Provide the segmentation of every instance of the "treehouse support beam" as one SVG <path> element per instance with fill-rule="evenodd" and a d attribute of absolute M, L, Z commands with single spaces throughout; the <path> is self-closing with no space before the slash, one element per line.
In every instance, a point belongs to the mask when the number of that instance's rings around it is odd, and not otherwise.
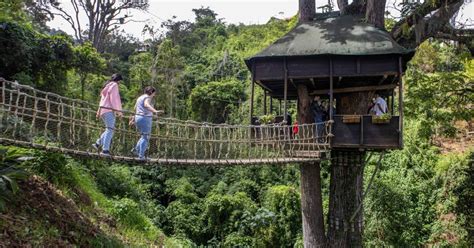
<path fill-rule="evenodd" d="M 252 74 L 251 85 L 251 91 L 250 108 L 250 122 L 251 126 L 253 124 L 252 120 L 253 118 L 254 100 L 255 82 L 255 66 L 253 66 Z"/>
<path fill-rule="evenodd" d="M 400 148 L 403 148 L 403 74 L 402 61 L 402 57 L 399 57 L 399 66 L 398 64 L 399 70 L 399 93 L 398 91 L 399 99 L 399 128 L 400 126 L 399 135 L 399 144 Z"/>
<path fill-rule="evenodd" d="M 270 96 L 269 98 L 271 99 L 269 99 L 270 103 L 269 102 L 270 106 L 270 112 L 269 110 L 270 114 L 273 114 L 273 99 L 271 95 Z"/>
<path fill-rule="evenodd" d="M 264 89 L 264 102 L 263 106 L 264 112 L 263 114 L 266 115 L 267 113 L 267 93 Z"/>
<path fill-rule="evenodd" d="M 288 87 L 288 76 L 287 61 L 285 57 L 284 62 L 284 99 L 284 114 L 283 112 L 285 122 L 289 121 L 288 120 L 288 99 L 287 101 L 288 93 L 287 95 Z M 309 95 L 308 96 L 309 98 Z"/>

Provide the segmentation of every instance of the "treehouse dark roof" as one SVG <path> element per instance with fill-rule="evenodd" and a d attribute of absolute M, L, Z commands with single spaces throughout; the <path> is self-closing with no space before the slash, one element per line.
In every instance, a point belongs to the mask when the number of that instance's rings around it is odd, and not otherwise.
<path fill-rule="evenodd" d="M 389 33 L 364 22 L 358 17 L 346 15 L 339 17 L 329 18 L 308 23 L 302 23 L 298 25 L 281 38 L 276 41 L 271 45 L 249 59 L 250 60 L 257 58 L 266 57 L 299 56 L 324 55 L 371 55 L 394 54 L 406 54 L 411 52 L 398 44 L 393 40 Z"/>
<path fill-rule="evenodd" d="M 296 83 L 307 83 L 311 91 L 329 89 L 329 75 L 339 78 L 334 87 L 337 88 L 354 87 L 377 84 L 379 85 L 391 83 L 399 73 L 400 65 L 405 69 L 406 63 L 413 55 L 413 51 L 406 49 L 395 42 L 387 32 L 365 22 L 359 17 L 345 15 L 299 24 L 284 36 L 259 53 L 246 60 L 247 65 L 253 74 L 254 80 L 275 98 L 283 98 L 284 80 L 286 76 L 289 80 L 288 89 L 288 96 L 291 100 L 296 98 Z"/>

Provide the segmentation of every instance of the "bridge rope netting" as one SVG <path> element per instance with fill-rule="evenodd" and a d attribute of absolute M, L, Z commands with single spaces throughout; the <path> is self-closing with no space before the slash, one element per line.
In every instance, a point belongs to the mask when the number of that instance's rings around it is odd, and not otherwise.
<path fill-rule="evenodd" d="M 150 139 L 146 163 L 194 165 L 281 164 L 295 162 L 306 162 L 320 160 L 329 149 L 330 122 L 298 125 L 298 133 L 293 135 L 293 127 L 282 124 L 260 125 L 239 125 L 200 123 L 193 121 L 185 121 L 172 118 L 153 117 L 153 127 Z M 102 156 L 91 146 L 105 128 L 101 120 L 96 118 L 97 105 L 84 101 L 66 97 L 0 78 L 0 144 L 13 145 L 63 153 L 73 156 L 108 159 L 125 162 L 143 162 L 130 153 L 141 135 L 133 126 L 129 126 L 127 117 L 117 121 L 115 128 L 111 151 L 112 156 Z M 125 117 L 133 115 L 131 111 L 123 111 Z M 316 127 L 324 129 L 320 132 L 316 131 Z"/>

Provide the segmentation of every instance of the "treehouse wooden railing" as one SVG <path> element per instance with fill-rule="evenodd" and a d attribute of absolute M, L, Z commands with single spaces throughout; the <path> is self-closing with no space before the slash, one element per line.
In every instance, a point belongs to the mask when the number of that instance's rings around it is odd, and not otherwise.
<path fill-rule="evenodd" d="M 131 150 L 139 138 L 138 131 L 128 125 L 128 118 L 119 119 L 116 124 L 110 157 L 102 156 L 90 146 L 104 129 L 102 121 L 96 118 L 97 105 L 84 101 L 69 98 L 23 85 L 0 78 L 0 144 L 8 144 L 64 153 L 70 155 L 106 159 L 129 162 L 194 165 L 277 164 L 296 162 L 316 161 L 325 157 L 329 148 L 329 137 L 330 123 L 298 125 L 298 134 L 292 135 L 293 127 L 281 124 L 263 125 L 236 125 L 203 123 L 167 118 L 154 118 L 147 160 L 141 161 L 131 155 Z M 132 112 L 124 111 L 124 116 L 131 116 Z M 324 128 L 318 133 L 315 128 Z"/>

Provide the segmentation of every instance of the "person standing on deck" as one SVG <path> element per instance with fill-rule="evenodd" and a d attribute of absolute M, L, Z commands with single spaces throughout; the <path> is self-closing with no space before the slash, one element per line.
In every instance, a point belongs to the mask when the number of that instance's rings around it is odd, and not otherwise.
<path fill-rule="evenodd" d="M 92 146 L 97 150 L 102 149 L 101 155 L 106 156 L 110 156 L 110 147 L 114 132 L 116 116 L 123 117 L 121 100 L 119 92 L 119 83 L 122 79 L 122 76 L 119 74 L 113 74 L 110 80 L 107 81 L 100 93 L 101 97 L 98 110 L 96 116 L 98 118 L 100 117 L 103 121 L 105 125 L 106 129 Z"/>
<path fill-rule="evenodd" d="M 375 114 L 375 115 L 379 116 L 384 114 L 388 112 L 387 105 L 386 101 L 381 97 L 379 93 L 375 93 L 375 99 L 374 104 L 372 110 Z"/>
<path fill-rule="evenodd" d="M 161 113 L 164 111 L 156 110 L 152 104 L 152 100 L 156 94 L 156 89 L 151 86 L 147 86 L 144 90 L 144 94 L 139 97 L 136 102 L 135 107 L 135 123 L 137 128 L 140 133 L 140 138 L 137 143 L 134 149 L 132 149 L 132 153 L 138 156 L 139 159 L 144 160 L 145 158 L 145 153 L 148 147 L 149 140 L 151 135 L 153 114 Z"/>
<path fill-rule="evenodd" d="M 317 142 L 322 142 L 323 139 L 322 139 L 324 127 L 324 120 L 326 113 L 325 108 L 322 104 L 322 102 L 320 96 L 315 96 L 313 101 L 311 105 L 311 109 L 313 113 L 314 123 L 315 121 L 316 126 L 315 135 L 316 133 Z"/>

